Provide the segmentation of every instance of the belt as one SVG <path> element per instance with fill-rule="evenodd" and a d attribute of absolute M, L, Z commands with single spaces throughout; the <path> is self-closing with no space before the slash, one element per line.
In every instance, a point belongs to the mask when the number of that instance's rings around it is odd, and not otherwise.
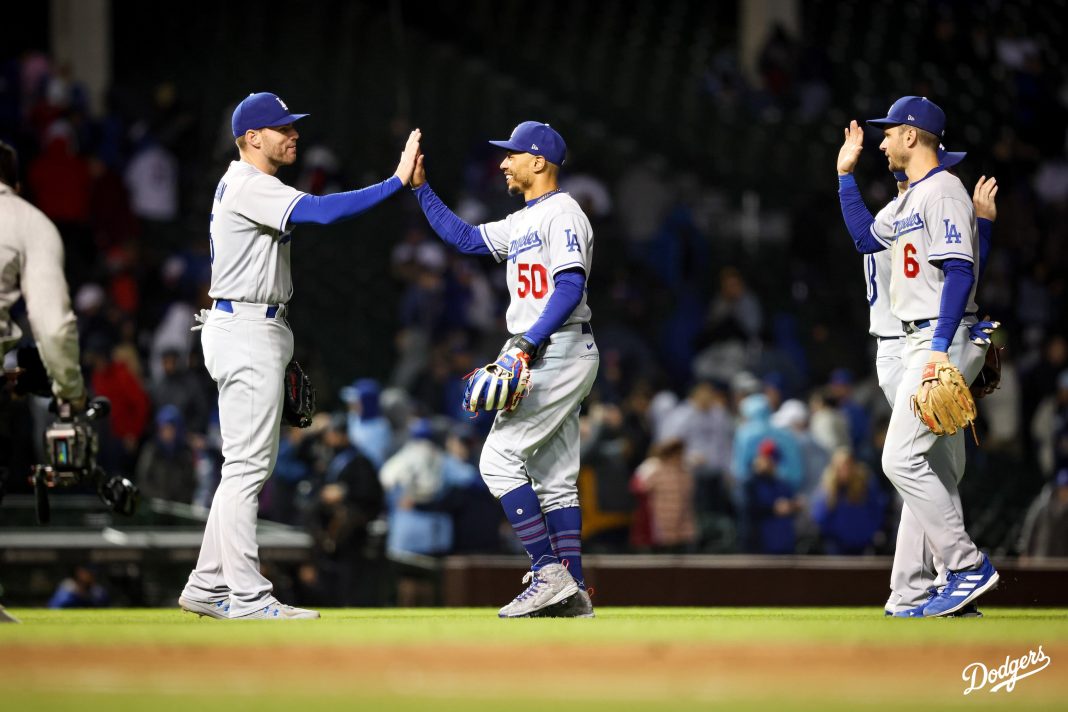
<path fill-rule="evenodd" d="M 884 336 L 880 336 L 876 338 L 881 342 L 886 341 L 899 340 L 904 338 L 904 336 L 890 336 L 888 337 Z"/>
<path fill-rule="evenodd" d="M 212 307 L 224 312 L 241 315 L 258 316 L 262 315 L 268 319 L 274 319 L 280 312 L 284 317 L 286 304 L 271 305 L 240 302 L 224 299 L 216 299 Z"/>
<path fill-rule="evenodd" d="M 572 324 L 563 326 L 557 330 L 554 334 L 550 336 L 549 341 L 551 342 L 554 336 L 567 333 L 571 333 L 592 334 L 592 328 L 588 322 L 584 322 L 579 324 Z"/>
<path fill-rule="evenodd" d="M 917 320 L 909 322 L 905 321 L 901 321 L 902 327 L 906 334 L 911 334 L 931 326 L 934 321 L 938 321 L 936 317 L 931 319 L 927 319 Z M 976 316 L 976 313 L 965 313 L 963 317 L 972 317 Z"/>

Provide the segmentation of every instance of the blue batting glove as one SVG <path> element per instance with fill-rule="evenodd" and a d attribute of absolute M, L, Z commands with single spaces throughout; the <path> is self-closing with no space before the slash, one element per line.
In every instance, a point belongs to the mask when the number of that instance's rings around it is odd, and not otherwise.
<path fill-rule="evenodd" d="M 1000 327 L 1000 322 L 988 320 L 978 322 L 969 329 L 971 342 L 981 346 L 991 344 L 991 334 Z"/>

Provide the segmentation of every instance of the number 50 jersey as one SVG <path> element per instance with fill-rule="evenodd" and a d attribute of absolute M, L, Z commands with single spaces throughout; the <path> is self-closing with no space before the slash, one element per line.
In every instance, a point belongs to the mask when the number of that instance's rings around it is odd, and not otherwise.
<path fill-rule="evenodd" d="M 554 290 L 554 277 L 562 271 L 581 268 L 589 279 L 593 249 L 593 231 L 587 218 L 576 201 L 566 193 L 554 192 L 528 203 L 526 207 L 499 221 L 480 225 L 479 229 L 491 253 L 498 262 L 507 261 L 507 285 L 511 297 L 506 317 L 508 331 L 513 334 L 521 334 L 530 329 L 540 316 Z M 591 314 L 585 292 L 581 301 L 566 321 L 565 325 L 589 322 Z"/>
<path fill-rule="evenodd" d="M 913 183 L 904 193 L 879 212 L 871 228 L 872 235 L 893 253 L 889 292 L 891 312 L 901 321 L 911 321 L 937 318 L 940 311 L 942 287 L 946 278 L 939 265 L 945 259 L 962 259 L 978 266 L 978 247 L 976 218 L 971 197 L 958 178 L 942 169 L 936 169 L 924 178 Z M 965 313 L 975 313 L 977 309 L 974 299 L 977 284 L 974 280 Z"/>

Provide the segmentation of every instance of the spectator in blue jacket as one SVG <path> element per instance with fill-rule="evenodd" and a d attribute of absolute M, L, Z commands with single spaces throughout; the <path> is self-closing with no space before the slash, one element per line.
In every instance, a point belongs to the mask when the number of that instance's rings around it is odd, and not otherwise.
<path fill-rule="evenodd" d="M 380 402 L 381 388 L 376 380 L 369 378 L 356 379 L 350 386 L 342 388 L 339 395 L 348 408 L 348 439 L 374 466 L 376 470 L 380 469 L 392 451 L 393 436 L 389 421 L 382 412 Z"/>
<path fill-rule="evenodd" d="M 737 429 L 734 436 L 732 469 L 735 477 L 743 484 L 748 478 L 760 444 L 769 438 L 774 444 L 778 453 L 777 476 L 797 490 L 803 483 L 804 464 L 800 448 L 794 435 L 790 431 L 776 427 L 771 422 L 771 410 L 767 397 L 762 393 L 756 393 L 748 396 L 742 400 L 740 406 L 743 422 Z"/>
<path fill-rule="evenodd" d="M 745 484 L 747 525 L 745 529 L 747 541 L 747 550 L 751 553 L 790 555 L 795 552 L 796 540 L 794 517 L 801 507 L 801 501 L 795 494 L 794 488 L 778 477 L 778 467 L 780 460 L 780 452 L 775 441 L 770 438 L 766 438 L 757 445 L 757 452 L 752 462 L 750 475 Z"/>
<path fill-rule="evenodd" d="M 73 568 L 71 576 L 61 581 L 48 604 L 48 608 L 55 609 L 78 608 L 93 608 L 106 607 L 110 605 L 110 597 L 106 589 L 97 582 L 95 569 L 90 566 L 78 565 Z"/>
<path fill-rule="evenodd" d="M 821 484 L 812 502 L 811 515 L 819 530 L 824 553 L 839 555 L 855 555 L 867 553 L 875 545 L 875 538 L 881 527 L 885 514 L 887 497 L 874 480 L 868 466 L 856 459 L 849 448 L 840 448 L 834 454 L 823 476 Z"/>

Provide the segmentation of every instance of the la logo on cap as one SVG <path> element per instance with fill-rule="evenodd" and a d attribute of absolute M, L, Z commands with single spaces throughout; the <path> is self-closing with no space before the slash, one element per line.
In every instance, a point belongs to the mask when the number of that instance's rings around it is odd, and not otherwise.
<path fill-rule="evenodd" d="M 280 104 L 284 111 L 289 112 L 289 110 L 285 103 L 279 97 L 275 97 L 276 101 Z"/>
<path fill-rule="evenodd" d="M 531 148 L 533 150 L 540 150 L 537 145 L 532 143 Z"/>
<path fill-rule="evenodd" d="M 915 119 L 911 114 L 909 115 L 908 116 L 908 120 L 913 121 L 915 121 Z"/>

